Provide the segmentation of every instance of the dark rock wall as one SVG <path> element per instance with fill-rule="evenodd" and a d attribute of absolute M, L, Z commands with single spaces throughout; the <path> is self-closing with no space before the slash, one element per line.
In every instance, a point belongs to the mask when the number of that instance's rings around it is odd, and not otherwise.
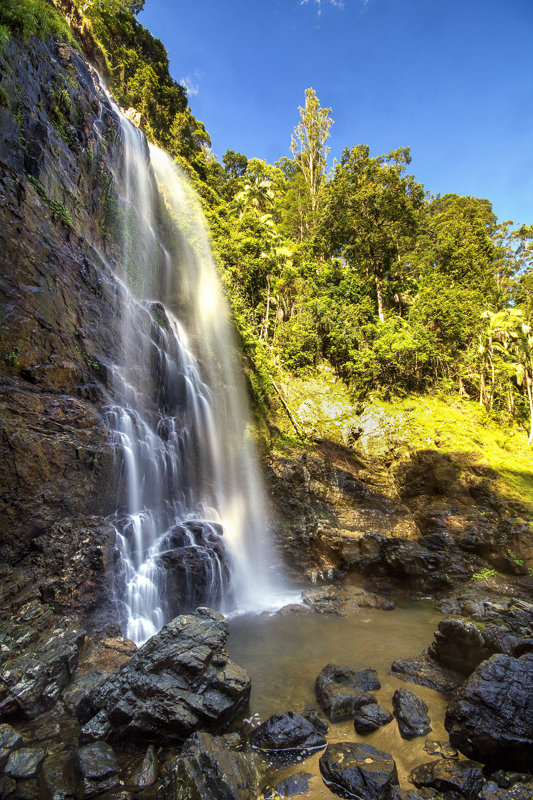
<path fill-rule="evenodd" d="M 111 176 L 120 169 L 120 141 L 117 118 L 97 81 L 96 75 L 77 52 L 66 45 L 34 39 L 26 46 L 11 40 L 0 57 L 1 87 L 10 101 L 0 109 L 0 556 L 5 563 L 29 570 L 49 598 L 81 605 L 96 603 L 97 586 L 112 558 L 112 533 L 104 519 L 120 502 L 119 461 L 115 453 L 99 411 L 110 399 L 106 385 L 117 347 L 115 320 L 120 317 L 123 289 L 114 276 L 115 253 L 109 239 Z"/>

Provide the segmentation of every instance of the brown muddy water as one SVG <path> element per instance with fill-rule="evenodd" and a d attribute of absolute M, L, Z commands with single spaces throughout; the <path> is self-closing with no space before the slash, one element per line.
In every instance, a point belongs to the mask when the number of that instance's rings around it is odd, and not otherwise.
<path fill-rule="evenodd" d="M 332 723 L 326 737 L 329 743 L 346 742 L 364 742 L 391 754 L 396 761 L 401 788 L 413 788 L 407 779 L 408 772 L 418 764 L 434 760 L 424 749 L 426 739 L 448 742 L 443 722 L 448 699 L 437 692 L 390 676 L 390 667 L 395 658 L 416 656 L 429 646 L 442 615 L 435 611 L 432 602 L 399 600 L 393 611 L 363 609 L 362 613 L 344 617 L 313 613 L 290 616 L 245 616 L 231 620 L 228 644 L 231 659 L 245 669 L 252 678 L 252 690 L 249 710 L 244 716 L 244 730 L 249 730 L 276 712 L 299 711 L 318 707 L 314 691 L 315 680 L 322 668 L 330 662 L 358 669 L 375 668 L 382 688 L 372 694 L 392 713 L 392 697 L 395 690 L 404 687 L 410 689 L 428 705 L 433 731 L 425 736 L 406 741 L 400 735 L 396 720 L 372 733 L 363 736 L 355 733 L 352 720 Z M 299 796 L 314 798 L 335 797 L 321 780 L 318 761 L 323 750 L 283 766 L 259 757 L 258 765 L 265 776 L 264 785 L 275 787 L 280 780 L 296 772 L 304 771 L 313 774 L 309 792 Z"/>

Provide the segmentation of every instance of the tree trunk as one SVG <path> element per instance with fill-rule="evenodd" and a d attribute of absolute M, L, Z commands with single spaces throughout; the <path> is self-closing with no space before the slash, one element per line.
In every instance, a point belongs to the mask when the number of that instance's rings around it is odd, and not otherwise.
<path fill-rule="evenodd" d="M 381 276 L 376 271 L 375 276 L 376 288 L 377 292 L 378 312 L 379 319 L 382 324 L 385 320 L 383 306 L 383 281 Z"/>
<path fill-rule="evenodd" d="M 533 441 L 533 402 L 532 389 L 533 381 L 526 375 L 528 397 L 529 401 L 530 415 L 530 432 L 528 440 L 528 445 L 531 445 Z"/>

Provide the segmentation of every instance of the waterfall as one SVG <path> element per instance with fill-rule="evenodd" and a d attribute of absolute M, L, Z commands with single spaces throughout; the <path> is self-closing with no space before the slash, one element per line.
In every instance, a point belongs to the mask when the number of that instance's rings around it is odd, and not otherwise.
<path fill-rule="evenodd" d="M 177 166 L 160 150 L 147 144 L 142 133 L 120 114 L 123 155 L 120 172 L 106 195 L 107 221 L 118 251 L 115 273 L 125 287 L 117 321 L 120 334 L 119 354 L 112 367 L 111 394 L 115 401 L 103 410 L 114 441 L 117 461 L 121 469 L 121 503 L 114 518 L 120 554 L 118 592 L 125 635 L 140 644 L 154 634 L 170 618 L 204 603 L 227 613 L 267 607 L 271 602 L 265 497 L 250 431 L 244 381 L 237 360 L 229 313 L 211 255 L 205 221 L 198 200 Z"/>

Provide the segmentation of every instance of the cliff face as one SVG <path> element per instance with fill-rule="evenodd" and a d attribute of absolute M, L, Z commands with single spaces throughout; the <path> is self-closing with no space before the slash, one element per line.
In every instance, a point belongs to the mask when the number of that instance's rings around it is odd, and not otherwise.
<path fill-rule="evenodd" d="M 1 96 L 0 119 L 0 275 L 2 302 L 0 321 L 0 557 L 4 563 L 30 574 L 46 598 L 85 608 L 97 601 L 99 580 L 112 556 L 113 532 L 104 519 L 121 500 L 119 464 L 99 411 L 110 399 L 106 385 L 118 346 L 114 322 L 121 314 L 122 287 L 111 272 L 115 254 L 107 239 L 112 220 L 113 176 L 120 168 L 120 141 L 117 116 L 98 84 L 97 76 L 77 52 L 67 45 L 33 39 L 27 47 L 12 40 L 0 56 Z"/>

